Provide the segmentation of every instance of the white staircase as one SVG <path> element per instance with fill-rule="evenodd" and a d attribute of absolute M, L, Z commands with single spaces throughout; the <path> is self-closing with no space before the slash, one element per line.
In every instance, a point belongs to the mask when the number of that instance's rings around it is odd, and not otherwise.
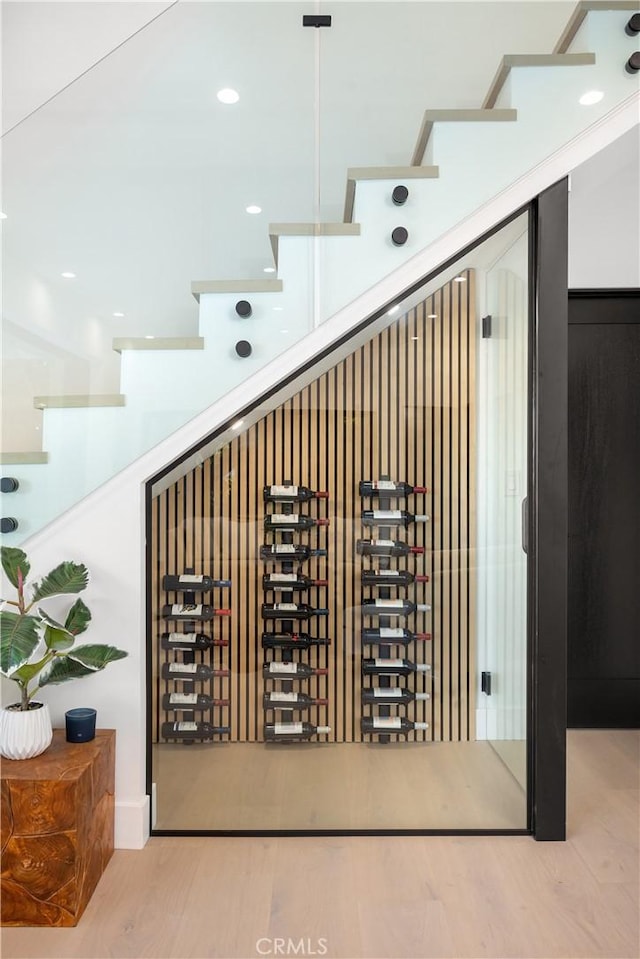
<path fill-rule="evenodd" d="M 276 223 L 269 228 L 278 278 L 274 280 L 195 280 L 191 291 L 199 303 L 199 336 L 182 339 L 115 340 L 113 346 L 121 355 L 120 395 L 80 397 L 35 397 L 35 405 L 43 410 L 43 452 L 34 453 L 34 462 L 19 462 L 18 454 L 5 453 L 4 462 L 20 481 L 20 490 L 2 512 L 19 517 L 19 530 L 6 538 L 7 543 L 24 539 L 266 365 L 377 284 L 398 271 L 448 231 L 510 190 L 536 167 L 547 171 L 529 180 L 531 192 L 511 193 L 524 203 L 555 178 L 559 167 L 548 160 L 598 127 L 603 132 L 613 116 L 638 112 L 640 80 L 624 71 L 624 61 L 639 44 L 624 34 L 624 27 L 637 4 L 623 0 L 606 3 L 591 1 L 579 4 L 552 54 L 504 56 L 478 110 L 428 110 L 416 120 L 416 145 L 406 167 L 352 168 L 347 171 L 344 223 Z M 602 102 L 585 108 L 578 101 L 583 92 L 595 88 L 606 91 Z M 397 183 L 404 183 L 410 191 L 405 205 L 395 206 L 390 194 Z M 249 299 L 253 311 L 248 319 L 239 319 L 234 306 L 239 299 Z M 394 245 L 390 234 L 400 225 L 409 233 L 404 245 Z M 234 348 L 240 339 L 251 343 L 251 356 L 242 359 Z M 364 320 L 361 303 L 352 308 L 351 325 Z M 500 217 L 500 203 L 489 216 Z M 591 142 L 607 142 L 604 134 Z"/>

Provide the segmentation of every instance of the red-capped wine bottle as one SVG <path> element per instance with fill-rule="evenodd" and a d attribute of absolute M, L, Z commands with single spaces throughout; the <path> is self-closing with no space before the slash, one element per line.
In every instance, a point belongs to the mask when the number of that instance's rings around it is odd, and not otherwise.
<path fill-rule="evenodd" d="M 206 621 L 211 620 L 216 616 L 226 616 L 231 615 L 231 609 L 225 608 L 216 608 L 200 604 L 168 604 L 163 606 L 162 611 L 162 616 L 167 619 L 184 620 L 195 620 Z"/>
<path fill-rule="evenodd" d="M 371 675 L 402 675 L 407 676 L 417 672 L 428 672 L 432 668 L 426 664 L 416 664 L 406 659 L 398 659 L 364 658 L 362 661 L 362 670 L 364 674 Z"/>
<path fill-rule="evenodd" d="M 272 513 L 266 515 L 264 519 L 264 524 L 265 530 L 293 532 L 294 531 L 311 529 L 317 526 L 329 526 L 329 518 L 315 518 L 304 514 L 294 513 L 290 514 L 278 513 Z"/>
<path fill-rule="evenodd" d="M 404 556 L 410 554 L 423 554 L 425 551 L 424 547 L 410 546 L 404 542 L 398 541 L 379 539 L 362 539 L 356 541 L 356 550 L 359 555 L 398 556 Z"/>
<path fill-rule="evenodd" d="M 412 494 L 423 494 L 429 492 L 426 487 L 411 485 L 405 482 L 397 482 L 386 480 L 382 480 L 374 481 L 367 480 L 359 482 L 359 495 L 362 497 L 392 497 L 396 498 L 405 497 Z"/>
<path fill-rule="evenodd" d="M 224 579 L 214 579 L 208 576 L 192 574 L 180 574 L 178 575 L 165 575 L 162 580 L 162 589 L 169 591 L 191 591 L 196 592 L 207 591 L 217 588 L 231 588 L 231 581 Z"/>
<path fill-rule="evenodd" d="M 364 734 L 382 734 L 407 733 L 417 730 L 425 730 L 429 728 L 429 724 L 424 722 L 414 722 L 409 720 L 404 717 L 365 717 L 361 719 L 361 729 Z"/>
<path fill-rule="evenodd" d="M 415 603 L 403 598 L 398 599 L 365 599 L 362 603 L 363 614 L 367 616 L 407 616 L 417 612 L 425 612 L 431 609 L 430 605 Z"/>
<path fill-rule="evenodd" d="M 370 569 L 363 570 L 361 576 L 363 585 L 368 586 L 408 586 L 414 583 L 424 583 L 429 581 L 428 575 L 417 575 L 405 570 L 387 570 Z"/>
<path fill-rule="evenodd" d="M 305 545 L 299 544 L 264 544 L 260 546 L 259 552 L 260 558 L 264 560 L 280 561 L 304 561 L 312 557 L 327 555 L 327 551 L 323 549 L 312 549 Z"/>
<path fill-rule="evenodd" d="M 324 699 L 314 698 L 306 694 L 297 692 L 290 692 L 272 691 L 263 695 L 263 709 L 293 710 L 300 711 L 308 709 L 312 707 L 328 705 L 328 700 Z"/>
<path fill-rule="evenodd" d="M 413 514 L 403 510 L 364 510 L 362 514 L 362 521 L 365 526 L 402 526 L 407 527 L 413 523 L 426 522 L 430 519 L 427 514 Z"/>
<path fill-rule="evenodd" d="M 306 633 L 270 632 L 263 632 L 261 639 L 262 648 L 267 648 L 308 649 L 317 646 L 326 646 L 331 644 L 331 640 L 327 638 L 320 638 L 312 637 Z"/>
<path fill-rule="evenodd" d="M 328 675 L 328 668 L 314 668 L 305 663 L 290 663 L 274 661 L 263 664 L 262 669 L 264 679 L 265 678 L 289 680 L 294 679 L 307 679 L 317 675 Z"/>
<path fill-rule="evenodd" d="M 420 632 L 413 632 L 409 629 L 403 628 L 381 627 L 383 628 L 365 628 L 362 632 L 362 641 L 364 645 L 401 645 L 406 646 L 415 640 L 431 640 L 431 634 Z"/>
<path fill-rule="evenodd" d="M 230 727 L 226 726 L 215 726 L 205 722 L 183 721 L 181 722 L 163 722 L 161 728 L 161 735 L 163 739 L 194 740 L 207 740 L 220 735 L 228 735 L 230 732 Z"/>
<path fill-rule="evenodd" d="M 307 740 L 314 736 L 329 733 L 332 727 L 326 726 L 316 726 L 306 722 L 285 722 L 283 723 L 266 723 L 264 727 L 264 736 L 266 741 L 294 741 Z"/>
<path fill-rule="evenodd" d="M 416 693 L 404 687 L 390 687 L 388 688 L 378 687 L 362 689 L 362 701 L 364 704 L 379 705 L 407 705 L 415 701 L 427 701 L 431 696 L 427 693 Z"/>
<path fill-rule="evenodd" d="M 166 632 L 161 634 L 161 648 L 166 649 L 189 650 L 228 646 L 229 642 L 225 639 L 215 639 L 203 633 L 198 633 Z"/>
<path fill-rule="evenodd" d="M 215 669 L 203 663 L 194 663 L 172 662 L 162 664 L 161 675 L 162 679 L 193 681 L 205 681 L 215 677 L 224 677 L 229 676 L 229 669 Z"/>
<path fill-rule="evenodd" d="M 229 705 L 229 699 L 215 699 L 208 695 L 200 693 L 194 693 L 175 692 L 171 693 L 165 693 L 162 698 L 162 710 L 209 710 L 215 706 L 220 707 Z"/>
<path fill-rule="evenodd" d="M 298 573 L 268 573 L 263 575 L 262 580 L 262 584 L 263 590 L 284 591 L 305 591 L 312 587 L 324 587 L 329 585 L 329 581 L 322 579 L 314 579 Z"/>
<path fill-rule="evenodd" d="M 315 499 L 327 499 L 330 494 L 326 491 L 314 491 L 304 486 L 290 485 L 272 485 L 263 487 L 263 497 L 264 501 L 282 502 L 306 502 Z"/>
<path fill-rule="evenodd" d="M 261 614 L 264 619 L 308 619 L 313 616 L 325 616 L 329 614 L 328 608 L 316 608 L 312 607 L 307 604 L 285 603 L 275 603 L 273 604 L 262 604 L 261 609 Z"/>

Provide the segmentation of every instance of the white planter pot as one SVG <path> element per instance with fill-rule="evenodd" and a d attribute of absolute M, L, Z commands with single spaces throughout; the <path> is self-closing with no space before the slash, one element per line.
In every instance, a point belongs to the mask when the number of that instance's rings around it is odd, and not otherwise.
<path fill-rule="evenodd" d="M 0 755 L 8 759 L 21 760 L 31 758 L 40 754 L 46 750 L 51 743 L 53 734 L 48 704 L 31 704 L 36 707 L 25 711 L 16 710 L 9 707 L 0 709 Z"/>

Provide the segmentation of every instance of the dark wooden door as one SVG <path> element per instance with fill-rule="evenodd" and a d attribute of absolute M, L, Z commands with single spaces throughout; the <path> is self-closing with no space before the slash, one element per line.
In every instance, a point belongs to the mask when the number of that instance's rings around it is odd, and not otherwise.
<path fill-rule="evenodd" d="M 569 562 L 568 633 L 568 726 L 625 727 L 640 725 L 640 291 L 571 291 L 569 306 Z"/>

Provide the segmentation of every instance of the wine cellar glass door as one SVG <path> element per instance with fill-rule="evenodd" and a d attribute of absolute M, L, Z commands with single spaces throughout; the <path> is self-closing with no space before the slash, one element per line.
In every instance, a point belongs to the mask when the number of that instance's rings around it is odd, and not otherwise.
<path fill-rule="evenodd" d="M 409 295 L 352 344 L 343 343 L 314 376 L 290 383 L 284 395 L 243 413 L 242 427 L 205 438 L 198 456 L 158 486 L 151 500 L 151 749 L 157 832 L 248 832 L 526 830 L 527 824 L 526 733 L 527 561 L 521 538 L 522 504 L 527 494 L 528 220 L 524 213 Z"/>

